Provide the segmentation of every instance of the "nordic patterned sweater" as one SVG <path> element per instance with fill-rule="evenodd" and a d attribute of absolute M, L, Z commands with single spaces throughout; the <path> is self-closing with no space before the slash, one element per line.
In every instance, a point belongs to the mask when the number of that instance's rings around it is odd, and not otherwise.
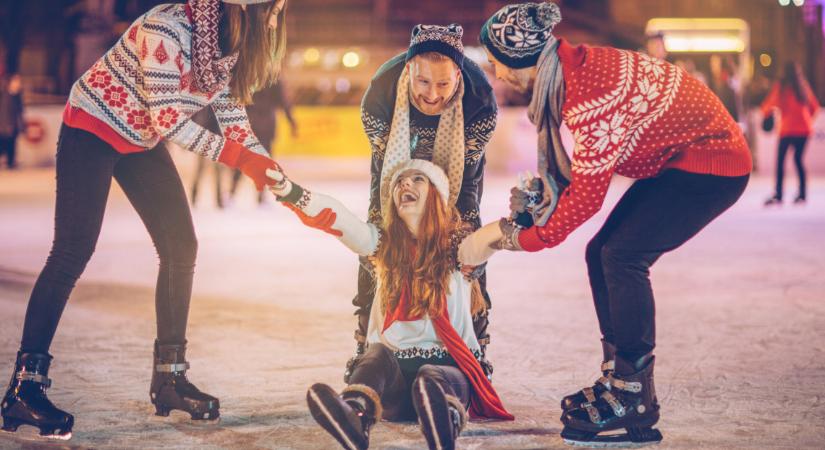
<path fill-rule="evenodd" d="M 752 168 L 751 155 L 741 130 L 726 111 L 720 100 L 703 84 L 678 67 L 639 53 L 611 48 L 581 46 L 573 47 L 561 38 L 558 50 L 565 82 L 565 101 L 562 108 L 563 120 L 574 136 L 575 144 L 571 161 L 571 183 L 561 194 L 557 208 L 544 226 L 527 228 L 519 234 L 519 244 L 528 252 L 559 245 L 570 233 L 595 214 L 602 206 L 612 175 L 617 174 L 636 179 L 655 177 L 667 169 L 677 169 L 694 173 L 733 177 L 749 174 Z"/>
<path fill-rule="evenodd" d="M 462 101 L 465 130 L 465 163 L 462 184 L 456 206 L 462 216 L 463 221 L 470 223 L 476 228 L 480 227 L 479 206 L 481 198 L 485 157 L 485 148 L 496 126 L 497 108 L 492 88 L 482 70 L 470 60 L 465 58 L 462 70 L 465 92 Z M 392 121 L 398 80 L 405 66 L 405 52 L 392 58 L 379 68 L 362 100 L 361 111 L 363 127 L 371 144 L 372 151 L 369 220 L 374 223 L 381 223 L 379 186 L 384 155 Z M 439 117 L 423 114 L 410 104 L 410 141 L 415 146 L 411 151 L 411 157 L 431 161 Z"/>
<path fill-rule="evenodd" d="M 121 153 L 130 153 L 148 150 L 156 146 L 162 138 L 168 140 L 190 151 L 216 161 L 228 139 L 258 153 L 268 155 L 252 132 L 244 107 L 231 98 L 228 85 L 213 92 L 201 92 L 194 83 L 191 62 L 192 25 L 188 6 L 183 4 L 168 4 L 155 7 L 136 20 L 114 46 L 73 85 L 63 119 L 66 125 L 93 133 Z M 190 120 L 191 116 L 210 104 L 224 136 L 216 135 Z"/>

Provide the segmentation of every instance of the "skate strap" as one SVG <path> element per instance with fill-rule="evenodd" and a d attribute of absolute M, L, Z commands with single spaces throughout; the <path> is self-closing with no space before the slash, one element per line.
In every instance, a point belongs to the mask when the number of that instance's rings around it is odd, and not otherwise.
<path fill-rule="evenodd" d="M 615 370 L 615 360 L 608 360 L 610 361 L 606 361 L 601 364 L 601 370 L 602 372 L 613 371 Z"/>
<path fill-rule="evenodd" d="M 610 385 L 620 390 L 621 390 L 633 393 L 637 393 L 641 392 L 642 388 L 642 384 L 639 382 L 627 382 L 620 379 L 614 377 L 610 374 L 609 379 Z"/>
<path fill-rule="evenodd" d="M 190 368 L 189 362 L 184 362 L 182 363 L 159 364 L 155 366 L 156 372 L 167 373 L 177 373 L 184 372 Z"/>
<path fill-rule="evenodd" d="M 592 403 L 585 403 L 581 405 L 587 412 L 592 423 L 598 423 L 602 421 L 601 416 L 597 408 L 592 405 Z"/>
<path fill-rule="evenodd" d="M 619 400 L 608 391 L 606 391 L 601 394 L 601 398 L 610 406 L 614 413 L 618 417 L 622 417 L 626 414 L 626 410 Z"/>
<path fill-rule="evenodd" d="M 51 379 L 39 373 L 33 372 L 20 371 L 15 377 L 20 381 L 28 381 L 37 383 L 42 385 L 47 388 L 51 386 Z"/>
<path fill-rule="evenodd" d="M 582 393 L 586 399 L 588 404 L 589 403 L 594 403 L 596 400 L 596 396 L 595 396 L 593 388 L 589 387 L 586 387 L 582 389 Z"/>
<path fill-rule="evenodd" d="M 602 376 L 597 379 L 595 383 L 597 383 L 602 385 L 608 390 L 612 389 L 611 388 L 612 379 L 604 376 Z"/>

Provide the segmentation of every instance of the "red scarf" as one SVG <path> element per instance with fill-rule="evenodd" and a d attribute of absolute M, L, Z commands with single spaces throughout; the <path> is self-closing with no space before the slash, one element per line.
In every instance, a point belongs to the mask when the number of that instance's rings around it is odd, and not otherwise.
<path fill-rule="evenodd" d="M 452 325 L 450 321 L 445 297 L 441 313 L 437 318 L 431 320 L 435 328 L 437 335 L 446 347 L 449 353 L 470 382 L 472 386 L 469 411 L 472 418 L 482 418 L 504 420 L 514 420 L 514 416 L 506 411 L 498 395 L 489 380 L 485 375 L 479 363 Z M 409 315 L 409 287 L 403 287 L 397 307 L 392 311 L 387 311 L 382 332 L 386 330 L 394 321 L 409 321 L 420 320 L 424 314 L 414 317 Z"/>

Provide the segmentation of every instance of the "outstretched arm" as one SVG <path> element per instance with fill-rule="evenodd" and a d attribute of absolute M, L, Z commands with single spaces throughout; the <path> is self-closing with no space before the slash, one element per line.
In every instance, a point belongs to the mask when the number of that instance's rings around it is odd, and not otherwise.
<path fill-rule="evenodd" d="M 380 236 L 377 226 L 360 220 L 353 213 L 337 200 L 324 194 L 309 191 L 283 177 L 278 171 L 268 170 L 267 175 L 280 181 L 278 185 L 271 187 L 271 191 L 278 196 L 278 200 L 294 212 L 302 221 L 305 225 L 319 229 L 335 236 L 350 249 L 360 255 L 365 256 L 371 255 L 376 251 Z"/>

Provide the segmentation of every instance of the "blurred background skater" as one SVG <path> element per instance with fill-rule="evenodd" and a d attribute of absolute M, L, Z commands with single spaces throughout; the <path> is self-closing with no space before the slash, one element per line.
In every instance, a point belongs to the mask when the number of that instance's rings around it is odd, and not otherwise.
<path fill-rule="evenodd" d="M 205 158 L 198 158 L 194 175 L 190 191 L 190 201 L 192 206 L 196 207 L 199 188 L 207 164 L 213 168 L 213 174 L 215 194 L 215 204 L 218 209 L 223 209 L 225 202 L 222 186 L 222 179 L 225 172 L 222 165 L 208 162 Z M 210 108 L 204 108 L 199 111 L 192 117 L 192 121 L 203 127 L 213 133 L 220 134 L 220 127 L 216 119 L 214 114 Z"/>
<path fill-rule="evenodd" d="M 779 81 L 775 82 L 768 96 L 762 104 L 761 109 L 766 122 L 764 128 L 768 131 L 772 128 L 772 124 L 775 120 L 775 111 L 778 110 L 779 130 L 779 138 L 776 168 L 775 194 L 764 202 L 766 206 L 777 205 L 781 204 L 783 197 L 784 163 L 787 151 L 792 145 L 794 149 L 794 162 L 797 172 L 799 183 L 797 195 L 794 200 L 794 204 L 803 204 L 806 200 L 806 175 L 803 158 L 806 144 L 812 132 L 814 117 L 820 106 L 801 70 L 800 66 L 796 62 L 790 61 L 785 64 L 782 77 Z"/>
<path fill-rule="evenodd" d="M 6 166 L 10 169 L 16 169 L 16 141 L 20 132 L 25 130 L 25 123 L 23 118 L 24 110 L 22 95 L 22 81 L 19 74 L 14 73 L 3 76 L 0 80 L 0 157 L 6 155 Z"/>

